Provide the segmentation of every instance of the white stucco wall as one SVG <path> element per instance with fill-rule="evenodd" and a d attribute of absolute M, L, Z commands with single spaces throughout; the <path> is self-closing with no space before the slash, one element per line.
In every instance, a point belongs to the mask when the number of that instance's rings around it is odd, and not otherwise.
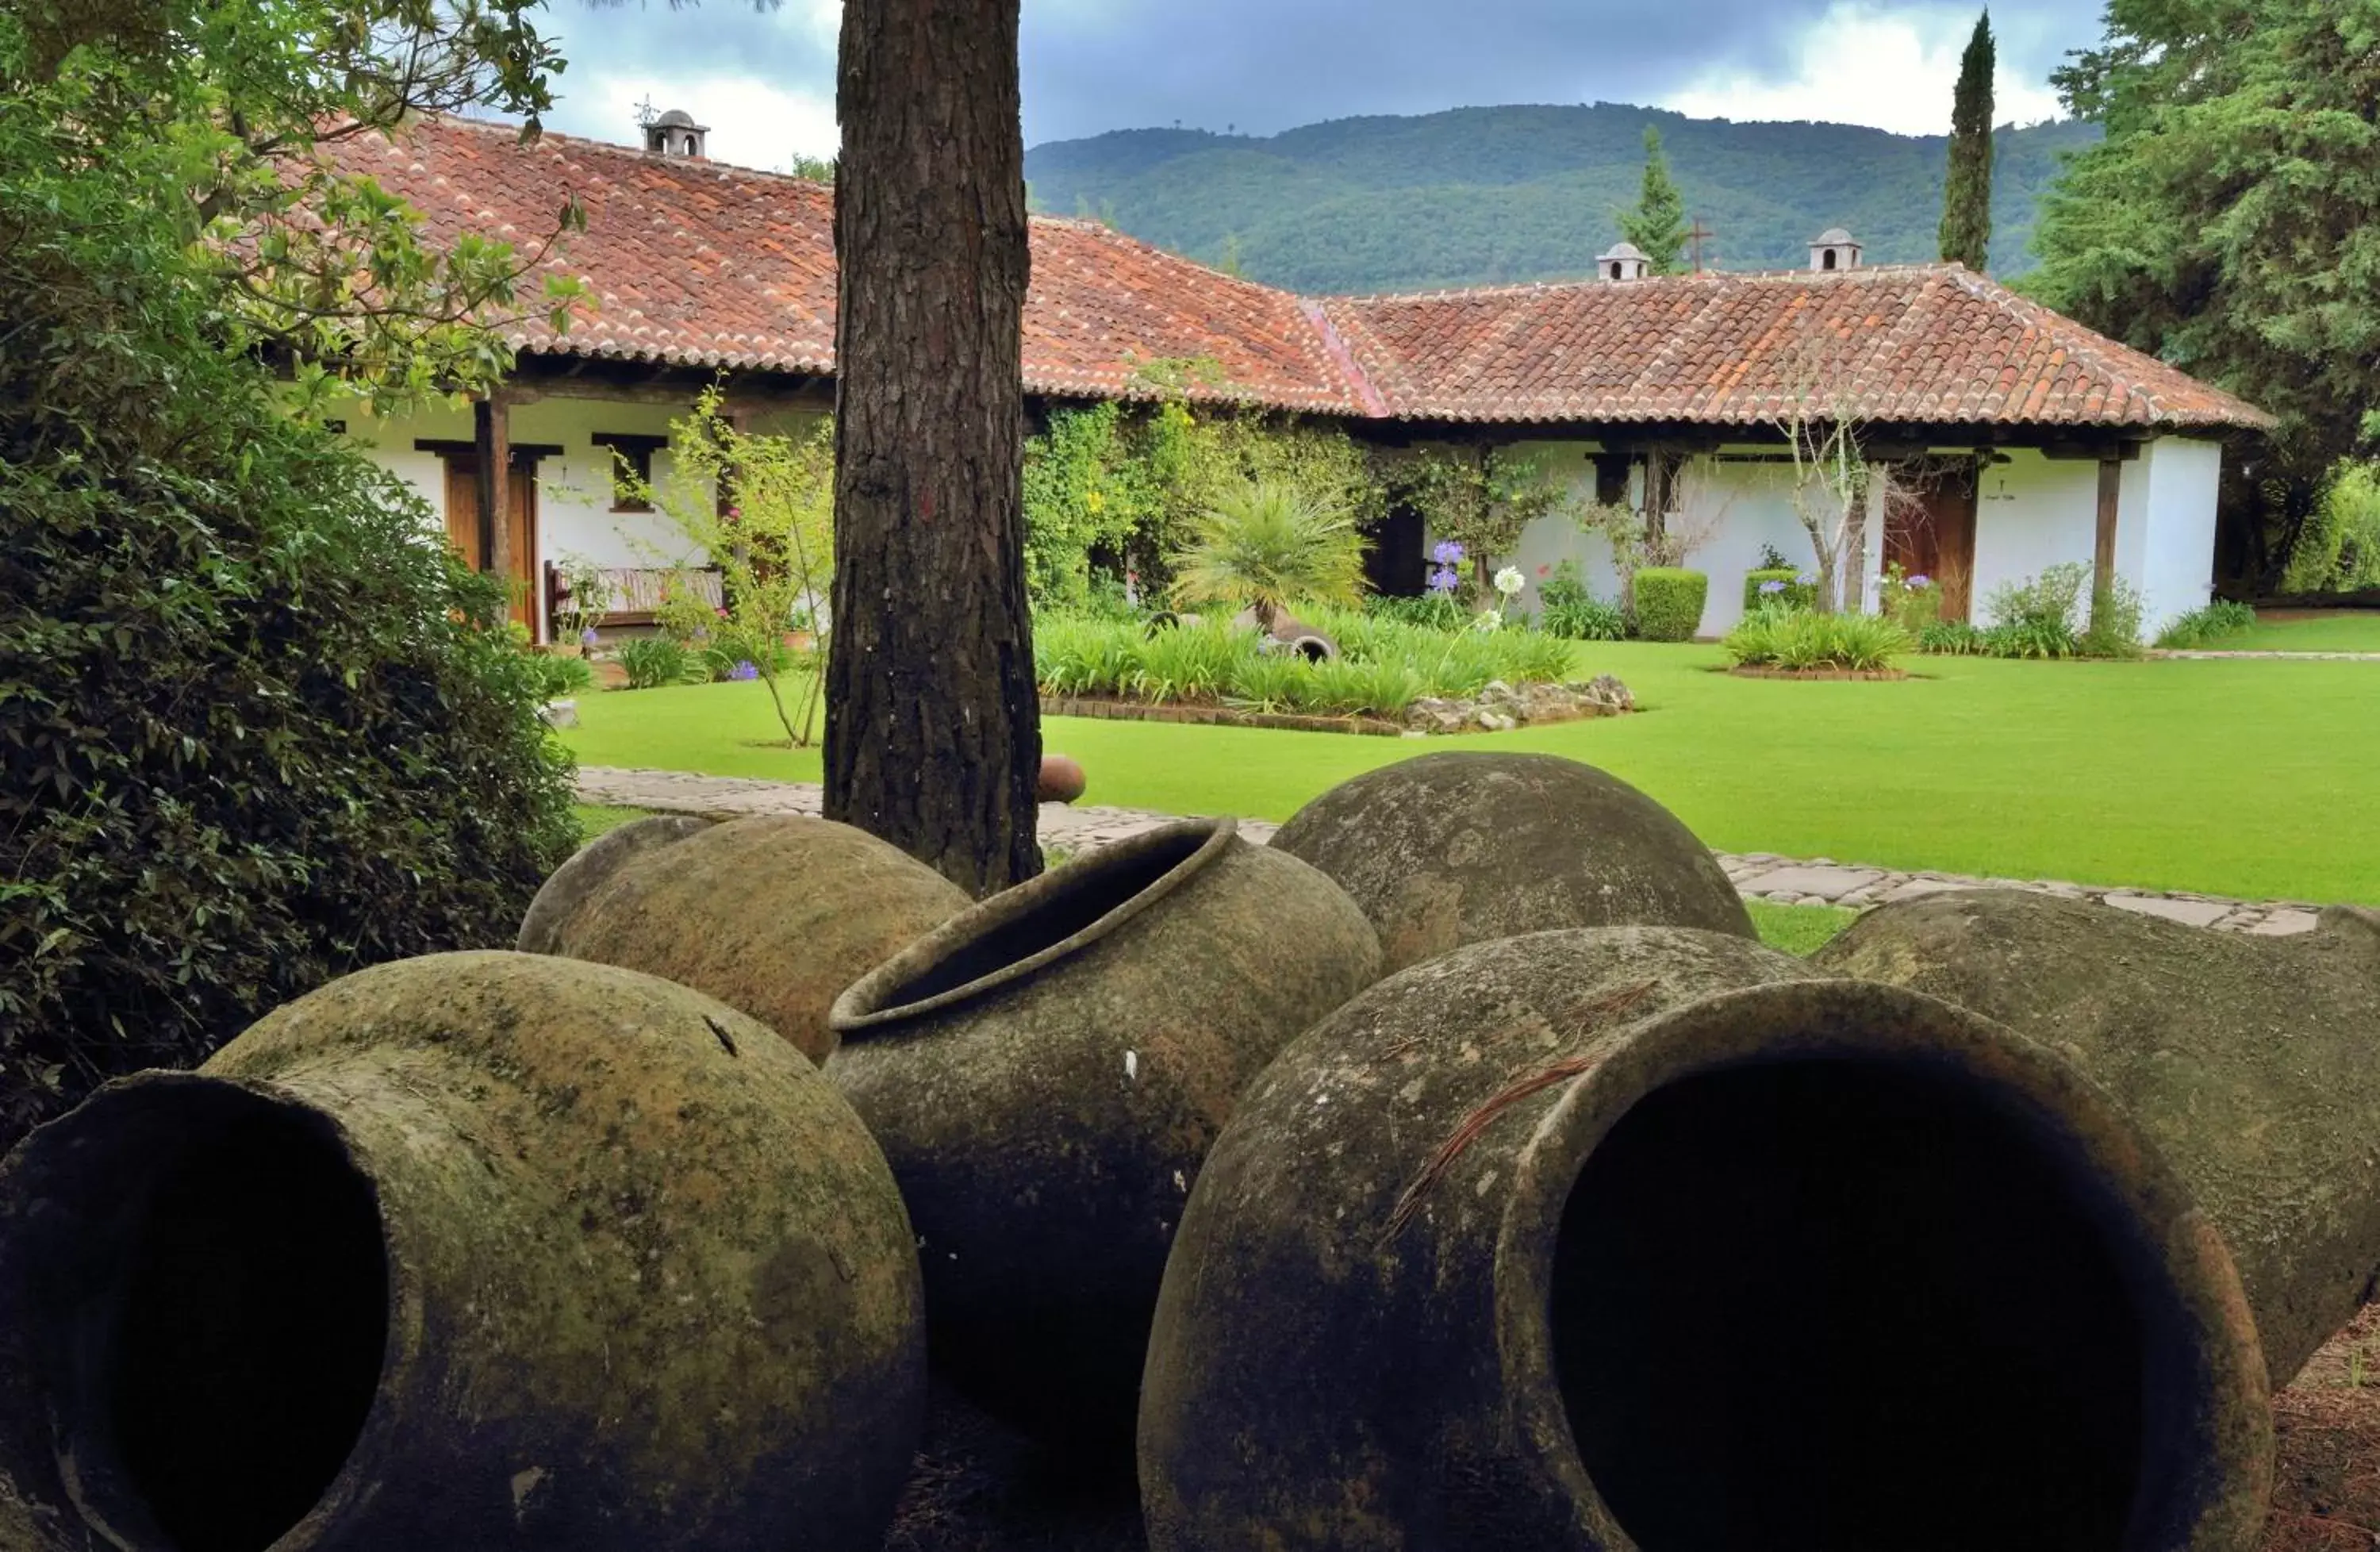
<path fill-rule="evenodd" d="M 2125 466 L 2125 500 L 2120 508 L 2118 541 L 2119 569 L 2140 588 L 2143 596 L 2143 632 L 2150 638 L 2174 618 L 2204 607 L 2211 599 L 2222 453 L 2218 443 L 2170 436 L 2149 443 L 2138 462 Z M 2137 482 L 2147 487 L 2139 503 L 2141 521 L 2134 522 L 2131 490 Z M 2137 563 L 2123 559 L 2135 531 L 2141 536 Z"/>
<path fill-rule="evenodd" d="M 1993 463 L 1979 477 L 1972 617 L 1978 625 L 1995 623 L 1988 602 L 1995 588 L 2036 576 L 2050 565 L 2071 562 L 2092 563 L 2095 550 L 2098 466 L 2090 460 L 2051 460 L 2032 449 L 2010 449 L 2006 463 Z"/>
<path fill-rule="evenodd" d="M 2221 451 L 2215 443 L 2171 437 L 2155 440 L 2119 468 L 2116 571 L 2143 594 L 2143 636 L 2151 637 L 2171 618 L 2204 606 L 2211 593 Z M 2094 564 L 2097 527 L 2098 465 L 2090 459 L 2051 460 L 2034 451 L 2016 448 L 1983 474 L 1978 508 L 1973 598 L 1977 623 L 1993 624 L 1987 601 L 1994 588 L 2028 578 L 2057 564 Z"/>
<path fill-rule="evenodd" d="M 703 562 L 662 514 L 612 511 L 613 454 L 590 440 L 598 432 L 662 435 L 692 406 L 548 396 L 513 406 L 509 432 L 514 443 L 560 445 L 564 453 L 540 461 L 537 524 L 530 576 L 541 580 L 545 564 L 577 554 L 605 567 L 649 567 Z M 439 407 L 400 418 L 376 418 L 359 408 L 346 413 L 349 438 L 406 480 L 443 519 L 445 495 L 443 461 L 437 454 L 415 450 L 416 439 L 468 442 L 474 432 L 470 409 Z M 816 416 L 787 412 L 756 417 L 755 430 L 800 435 L 817 424 Z M 681 479 L 665 450 L 652 459 L 652 482 L 666 493 Z M 711 500 L 707 480 L 694 486 L 701 502 Z"/>

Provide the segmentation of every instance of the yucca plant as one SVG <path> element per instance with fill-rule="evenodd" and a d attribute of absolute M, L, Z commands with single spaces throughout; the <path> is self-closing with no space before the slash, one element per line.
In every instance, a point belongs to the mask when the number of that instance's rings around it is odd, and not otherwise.
<path fill-rule="evenodd" d="M 1269 635 L 1284 612 L 1301 602 L 1356 604 L 1363 596 L 1365 541 L 1352 521 L 1339 512 L 1283 484 L 1251 481 L 1229 490 L 1193 525 L 1191 544 L 1171 558 L 1176 575 L 1172 596 L 1184 604 L 1245 605 L 1253 609 L 1261 627 Z"/>

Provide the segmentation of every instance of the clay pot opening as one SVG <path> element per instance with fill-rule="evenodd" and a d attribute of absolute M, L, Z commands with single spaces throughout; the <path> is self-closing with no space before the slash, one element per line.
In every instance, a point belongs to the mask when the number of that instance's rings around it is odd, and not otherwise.
<path fill-rule="evenodd" d="M 844 991 L 833 1009 L 832 1025 L 844 1040 L 857 1038 L 886 1025 L 983 994 L 1092 944 L 1188 880 L 1234 843 L 1236 821 L 1226 818 L 1175 822 L 1112 845 L 992 897 L 929 934 Z"/>
<path fill-rule="evenodd" d="M 18 1200 L 40 1200 L 42 1209 L 11 1221 L 0 1242 L 0 1305 L 12 1368 L 46 1390 L 57 1430 L 55 1462 L 6 1461 L 58 1474 L 85 1519 L 128 1545 L 195 1552 L 262 1552 L 304 1520 L 340 1475 L 375 1401 L 388 1341 L 390 1278 L 376 1194 L 329 1122 L 307 1109 L 220 1079 L 156 1076 L 116 1086 L 27 1142 L 12 1164 Z M 0 1444 L 10 1454 L 29 1448 L 21 1437 Z"/>
<path fill-rule="evenodd" d="M 2220 1358 L 2209 1355 L 2203 1310 L 2143 1225 L 2135 1182 L 2114 1181 L 2084 1146 L 1961 1065 L 1903 1053 L 1806 1053 L 1694 1070 L 1643 1092 L 1592 1147 L 1562 1202 L 1550 1273 L 1550 1358 L 1570 1434 L 1595 1491 L 1642 1552 L 1876 1552 L 1918 1546 L 1951 1552 L 2188 1546 L 2219 1458 Z"/>

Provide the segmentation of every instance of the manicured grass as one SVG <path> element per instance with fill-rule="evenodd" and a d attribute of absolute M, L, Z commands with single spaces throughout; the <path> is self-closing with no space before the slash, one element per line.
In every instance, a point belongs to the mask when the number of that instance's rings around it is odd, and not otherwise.
<path fill-rule="evenodd" d="M 2380 652 L 2380 611 L 2335 611 L 2273 617 L 2269 612 L 2247 630 L 2204 643 L 2203 650 Z"/>
<path fill-rule="evenodd" d="M 1600 766 L 1647 790 L 1717 847 L 1914 868 L 2279 898 L 2380 903 L 2380 845 L 2373 844 L 2372 772 L 2380 769 L 2380 668 L 2366 663 L 2227 661 L 2036 663 L 1973 659 L 1910 659 L 1916 678 L 1896 683 L 1752 681 L 1710 671 L 1723 661 L 1716 647 L 1582 644 L 1577 673 L 1615 673 L 1635 690 L 1643 714 L 1456 739 L 1424 740 L 1062 719 L 1045 724 L 1046 746 L 1081 758 L 1090 777 L 1089 802 L 1187 813 L 1231 812 L 1280 819 L 1336 782 L 1387 762 L 1449 748 L 1550 751 Z M 582 727 L 567 735 L 582 761 L 816 782 L 819 753 L 759 746 L 781 734 L 759 684 L 726 685 L 582 697 Z"/>
<path fill-rule="evenodd" d="M 1820 905 L 1785 905 L 1756 900 L 1745 902 L 1763 941 L 1770 947 L 1803 958 L 1814 953 L 1849 927 L 1860 913 L 1846 908 Z"/>
<path fill-rule="evenodd" d="M 583 841 L 590 841 L 611 830 L 640 818 L 650 817 L 650 811 L 632 807 L 600 806 L 580 804 L 574 806 L 579 821 Z"/>

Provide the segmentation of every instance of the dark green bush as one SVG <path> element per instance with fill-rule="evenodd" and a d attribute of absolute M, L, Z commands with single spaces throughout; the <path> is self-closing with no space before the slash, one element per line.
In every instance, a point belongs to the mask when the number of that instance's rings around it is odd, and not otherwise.
<path fill-rule="evenodd" d="M 2251 606 L 2233 600 L 2216 600 L 2201 609 L 2171 620 L 2158 635 L 2155 645 L 2165 649 L 2188 649 L 2207 646 L 2245 633 L 2256 624 L 2256 613 Z"/>
<path fill-rule="evenodd" d="M 1672 642 L 1691 641 L 1698 627 L 1707 598 L 1708 579 L 1705 573 L 1669 567 L 1640 568 L 1635 575 L 1635 600 L 1637 633 L 1645 640 Z"/>
<path fill-rule="evenodd" d="M 1815 610 L 1818 590 L 1814 577 L 1788 566 L 1757 568 L 1747 573 L 1744 579 L 1743 608 L 1747 614 L 1764 607 L 1807 610 Z"/>
<path fill-rule="evenodd" d="M 630 689 L 640 689 L 706 681 L 711 677 L 710 665 L 676 640 L 667 637 L 653 637 L 628 640 L 620 648 L 619 658 Z"/>
<path fill-rule="evenodd" d="M 1623 639 L 1627 631 L 1624 612 L 1618 604 L 1597 599 L 1580 577 L 1575 562 L 1564 561 L 1538 588 L 1540 610 L 1536 625 L 1547 634 L 1571 640 L 1608 641 Z"/>
<path fill-rule="evenodd" d="M 39 115 L 0 103 L 0 296 L 8 299 L 0 368 L 0 1144 L 65 1109 L 105 1078 L 144 1067 L 188 1065 L 273 1007 L 358 966 L 434 951 L 507 944 L 536 886 L 577 843 L 567 760 L 539 723 L 536 669 L 498 627 L 501 589 L 460 567 L 420 502 L 334 437 L 280 415 L 266 371 L 226 343 L 172 224 L 126 199 L 103 173 L 57 153 Z"/>

